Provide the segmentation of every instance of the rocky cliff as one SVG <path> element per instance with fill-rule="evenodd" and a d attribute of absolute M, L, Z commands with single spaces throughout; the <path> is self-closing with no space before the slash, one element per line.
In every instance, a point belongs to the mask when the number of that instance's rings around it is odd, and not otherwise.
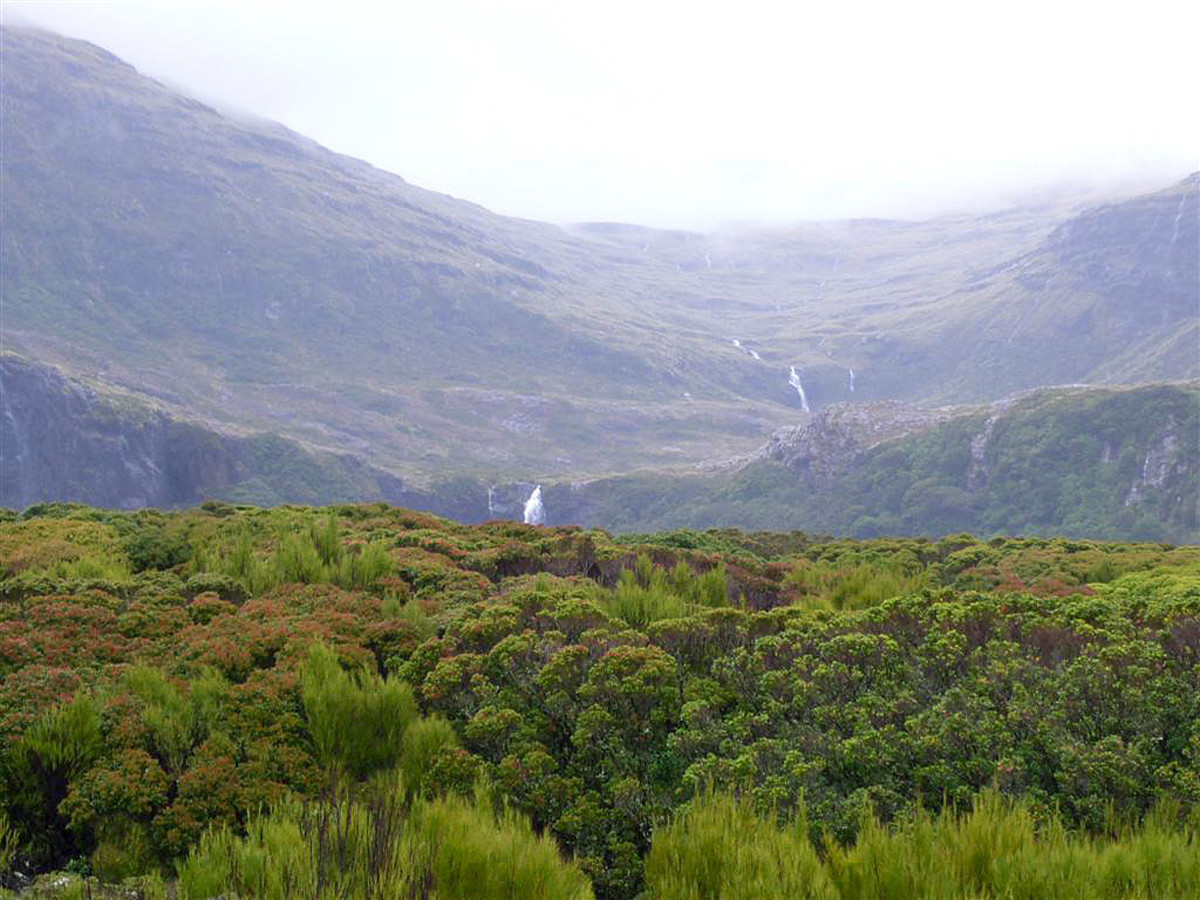
<path fill-rule="evenodd" d="M 1200 541 L 1200 384 L 1174 384 L 1124 389 L 1060 388 L 1021 393 L 996 404 L 929 410 L 895 402 L 832 405 L 795 427 L 777 432 L 758 452 L 710 470 L 687 473 L 650 470 L 623 476 L 542 485 L 546 520 L 549 525 L 583 524 L 620 531 L 737 525 L 755 528 L 794 528 L 848 535 L 978 533 L 1027 533 Z M 100 386 L 86 384 L 12 354 L 0 355 L 0 506 L 23 507 L 42 500 L 74 500 L 117 508 L 189 506 L 210 498 L 264 504 L 382 500 L 471 522 L 505 518 L 519 521 L 534 483 L 457 478 L 417 488 L 351 454 L 324 453 L 273 434 L 228 434 Z"/>

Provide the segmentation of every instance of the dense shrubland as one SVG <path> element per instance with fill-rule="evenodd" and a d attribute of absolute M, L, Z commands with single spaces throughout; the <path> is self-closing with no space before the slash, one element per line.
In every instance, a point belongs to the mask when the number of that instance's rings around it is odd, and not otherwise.
<path fill-rule="evenodd" d="M 127 882 L 146 896 L 555 897 L 1195 897 L 1200 843 L 1200 549 L 1036 539 L 826 540 L 804 535 L 678 532 L 615 540 L 603 533 L 496 522 L 472 528 L 382 505 L 262 510 L 214 503 L 185 514 L 116 513 L 66 505 L 41 505 L 0 524 L 0 877 L 17 888 L 33 873 L 67 870 L 96 884 Z"/>

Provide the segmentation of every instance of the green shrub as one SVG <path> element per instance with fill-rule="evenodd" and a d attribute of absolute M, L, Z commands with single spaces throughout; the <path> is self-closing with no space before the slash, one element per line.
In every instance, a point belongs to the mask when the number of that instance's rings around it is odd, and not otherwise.
<path fill-rule="evenodd" d="M 185 584 L 185 590 L 188 595 L 194 597 L 204 593 L 215 593 L 223 600 L 237 604 L 242 602 L 245 598 L 245 590 L 241 583 L 229 576 L 206 571 L 195 574 L 188 578 Z"/>
<path fill-rule="evenodd" d="M 134 572 L 149 570 L 167 570 L 188 561 L 192 554 L 192 548 L 184 536 L 170 533 L 163 528 L 150 525 L 141 525 L 126 536 L 123 546 Z"/>

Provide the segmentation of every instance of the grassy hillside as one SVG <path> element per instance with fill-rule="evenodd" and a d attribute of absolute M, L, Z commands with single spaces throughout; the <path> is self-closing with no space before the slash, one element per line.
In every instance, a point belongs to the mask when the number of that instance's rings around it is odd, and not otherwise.
<path fill-rule="evenodd" d="M 214 503 L 184 513 L 120 513 L 58 503 L 3 516 L 0 531 L 0 883 L 39 897 L 111 896 L 168 897 L 380 896 L 624 898 L 732 897 L 915 898 L 1041 897 L 1196 898 L 1200 860 L 1200 667 L 1200 549 L 1042 539 L 833 541 L 801 533 L 677 532 L 614 539 L 602 532 L 494 523 L 470 527 L 380 504 L 267 510 Z"/>
<path fill-rule="evenodd" d="M 176 414 L 242 430 L 280 434 L 323 450 L 364 455 L 375 465 L 420 481 L 464 473 L 493 480 L 571 478 L 677 465 L 750 451 L 800 409 L 787 375 L 795 364 L 815 410 L 840 400 L 982 401 L 1048 383 L 1195 378 L 1196 179 L 1141 197 L 1075 196 L 988 215 L 949 216 L 925 222 L 866 221 L 696 234 L 606 224 L 566 228 L 500 217 L 328 151 L 274 124 L 232 118 L 163 87 L 96 47 L 43 33 L 3 30 L 5 232 L 0 251 L 7 348 L 154 399 Z"/>

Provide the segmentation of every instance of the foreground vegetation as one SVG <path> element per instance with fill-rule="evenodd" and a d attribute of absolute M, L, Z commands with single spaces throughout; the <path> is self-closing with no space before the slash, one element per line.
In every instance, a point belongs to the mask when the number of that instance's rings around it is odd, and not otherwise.
<path fill-rule="evenodd" d="M 266 510 L 213 503 L 187 513 L 117 513 L 67 505 L 38 506 L 0 522 L 0 878 L 11 888 L 70 895 L 121 883 L 144 896 L 751 898 L 1197 897 L 1200 871 L 1200 549 L 1036 539 L 824 541 L 801 533 L 678 532 L 628 538 L 499 522 L 472 527 L 381 505 Z"/>

